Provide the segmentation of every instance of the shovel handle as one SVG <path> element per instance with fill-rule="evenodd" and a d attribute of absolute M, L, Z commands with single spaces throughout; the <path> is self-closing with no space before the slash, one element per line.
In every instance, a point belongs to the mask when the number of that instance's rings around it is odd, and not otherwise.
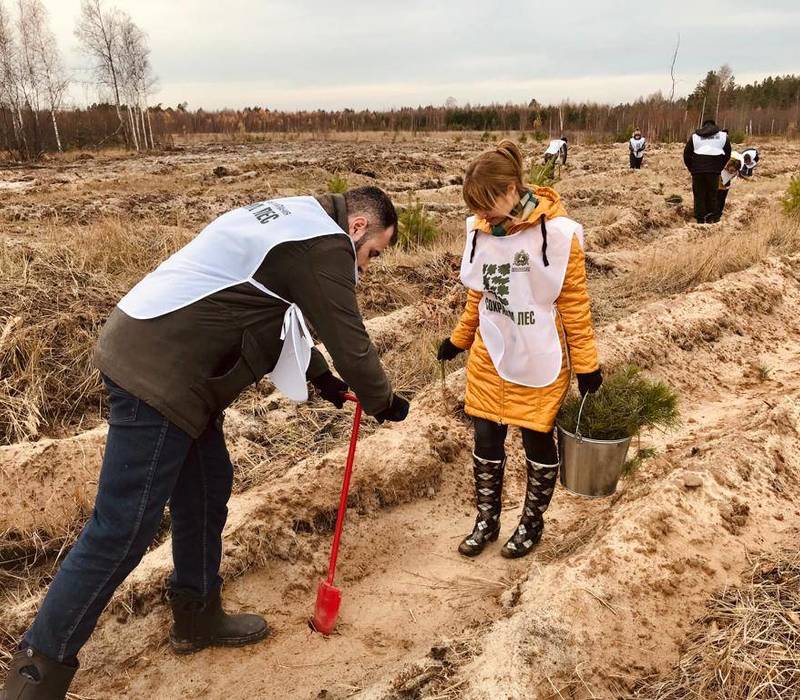
<path fill-rule="evenodd" d="M 350 442 L 336 522 L 329 564 L 327 583 L 333 585 L 338 554 L 346 509 L 350 483 L 360 426 L 362 411 L 362 407 L 356 396 L 346 392 L 343 396 L 348 401 L 356 402 Z"/>

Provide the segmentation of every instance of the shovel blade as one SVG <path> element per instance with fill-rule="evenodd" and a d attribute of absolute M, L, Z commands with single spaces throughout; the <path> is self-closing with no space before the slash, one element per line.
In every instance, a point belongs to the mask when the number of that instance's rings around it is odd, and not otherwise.
<path fill-rule="evenodd" d="M 318 588 L 314 616 L 310 622 L 314 630 L 326 636 L 330 635 L 335 627 L 338 617 L 341 601 L 341 590 L 323 580 L 321 580 Z"/>

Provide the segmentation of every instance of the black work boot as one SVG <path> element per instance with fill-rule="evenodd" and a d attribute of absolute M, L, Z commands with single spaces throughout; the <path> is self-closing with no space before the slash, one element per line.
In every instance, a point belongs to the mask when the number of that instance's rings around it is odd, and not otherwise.
<path fill-rule="evenodd" d="M 227 646 L 236 647 L 251 644 L 261 640 L 269 634 L 269 627 L 263 618 L 254 614 L 228 614 L 222 609 L 219 588 L 206 599 L 191 591 L 179 589 L 169 591 L 168 596 L 172 610 L 174 623 L 169 634 L 170 642 L 174 651 L 179 654 L 189 654 L 210 646 Z"/>
<path fill-rule="evenodd" d="M 502 556 L 508 558 L 517 558 L 528 554 L 541 539 L 544 525 L 543 514 L 548 507 L 555 487 L 559 463 L 548 465 L 542 464 L 526 459 L 527 467 L 527 479 L 526 494 L 521 519 L 514 533 L 501 550 Z"/>
<path fill-rule="evenodd" d="M 503 477 L 506 460 L 495 460 L 483 459 L 473 453 L 475 487 L 478 512 L 473 530 L 459 545 L 458 550 L 464 556 L 476 556 L 482 552 L 487 543 L 495 541 L 499 535 Z"/>
<path fill-rule="evenodd" d="M 63 700 L 66 696 L 69 686 L 78 668 L 77 662 L 73 665 L 61 664 L 41 655 L 31 647 L 16 652 L 12 658 L 4 690 L 0 690 L 0 700 Z"/>

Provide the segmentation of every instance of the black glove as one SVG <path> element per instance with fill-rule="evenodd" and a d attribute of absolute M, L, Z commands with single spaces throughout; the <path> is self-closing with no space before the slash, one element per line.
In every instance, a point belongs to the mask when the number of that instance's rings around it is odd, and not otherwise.
<path fill-rule="evenodd" d="M 324 373 L 311 380 L 312 383 L 322 398 L 331 403 L 338 409 L 342 408 L 345 401 L 343 395 L 349 388 L 345 382 L 332 374 L 330 370 L 326 370 Z"/>
<path fill-rule="evenodd" d="M 405 399 L 397 394 L 393 394 L 391 402 L 389 406 L 378 414 L 374 416 L 379 423 L 383 423 L 384 421 L 401 422 L 407 417 L 409 410 L 409 402 Z"/>
<path fill-rule="evenodd" d="M 591 373 L 577 374 L 578 387 L 581 396 L 584 396 L 588 393 L 592 394 L 597 392 L 601 387 L 603 380 L 601 369 L 599 368 Z"/>
<path fill-rule="evenodd" d="M 437 353 L 437 360 L 443 361 L 446 360 L 451 360 L 464 351 L 463 349 L 458 347 L 452 343 L 450 339 L 446 337 L 440 344 Z"/>

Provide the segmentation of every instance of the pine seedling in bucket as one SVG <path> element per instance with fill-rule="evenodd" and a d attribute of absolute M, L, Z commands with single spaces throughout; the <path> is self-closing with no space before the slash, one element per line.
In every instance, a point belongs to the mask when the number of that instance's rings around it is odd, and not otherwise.
<path fill-rule="evenodd" d="M 573 395 L 566 400 L 561 409 L 557 420 L 561 465 L 561 482 L 569 491 L 588 496 L 605 496 L 613 493 L 624 465 L 631 439 L 647 428 L 666 430 L 679 426 L 678 398 L 676 392 L 664 383 L 645 379 L 638 367 L 627 365 L 615 371 L 595 394 L 588 394 L 583 398 Z"/>

